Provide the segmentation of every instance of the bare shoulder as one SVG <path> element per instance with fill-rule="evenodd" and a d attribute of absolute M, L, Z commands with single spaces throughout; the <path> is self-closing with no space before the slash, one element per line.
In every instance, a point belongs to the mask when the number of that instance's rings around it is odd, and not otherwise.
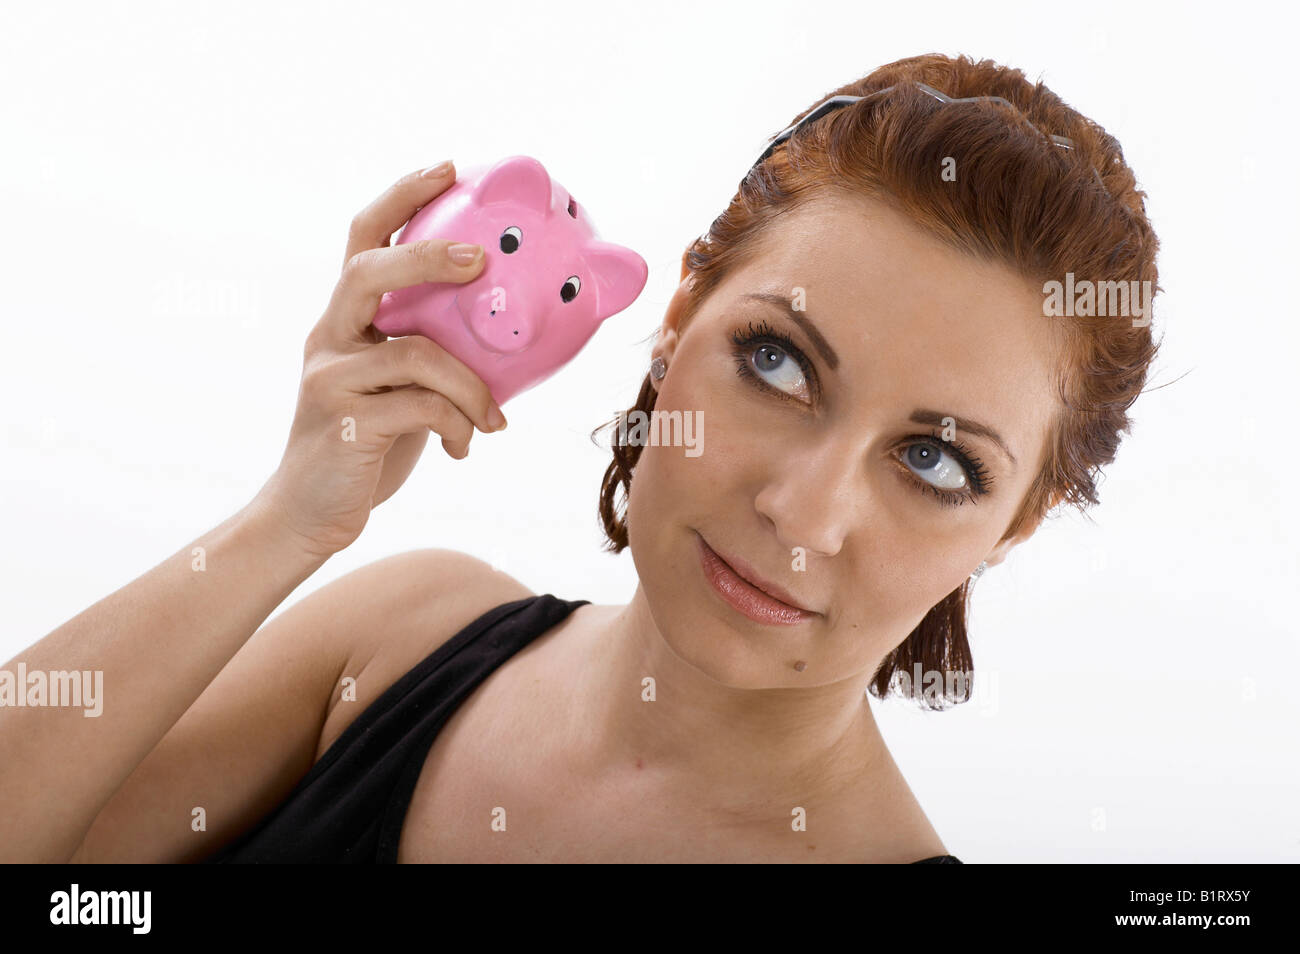
<path fill-rule="evenodd" d="M 364 601 L 366 623 L 348 636 L 346 659 L 330 698 L 316 753 L 317 760 L 369 703 L 384 693 L 394 682 L 451 637 L 494 606 L 537 595 L 515 578 L 472 555 L 449 549 L 427 548 L 396 554 L 354 571 L 355 585 L 350 588 L 353 597 Z M 354 692 L 362 705 L 339 705 L 345 678 L 355 679 Z"/>

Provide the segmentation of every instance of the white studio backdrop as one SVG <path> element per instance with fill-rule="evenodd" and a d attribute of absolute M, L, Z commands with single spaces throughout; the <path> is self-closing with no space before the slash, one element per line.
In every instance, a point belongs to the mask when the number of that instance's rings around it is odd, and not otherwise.
<path fill-rule="evenodd" d="M 849 3 L 557 3 L 464 7 L 427 3 L 41 3 L 10 12 L 0 39 L 0 212 L 5 511 L 0 656 L 5 659 L 167 557 L 247 503 L 278 464 L 295 404 L 303 340 L 331 294 L 351 217 L 403 173 L 450 157 L 465 165 L 513 154 L 535 155 L 588 206 L 604 238 L 638 249 L 652 269 L 641 299 L 609 322 L 565 371 L 507 406 L 508 431 L 475 437 L 466 461 L 448 459 L 434 437 L 406 487 L 376 511 L 361 538 L 300 587 L 289 602 L 357 567 L 405 549 L 448 546 L 485 558 L 540 592 L 601 603 L 626 603 L 636 585 L 631 556 L 601 553 L 595 502 L 607 458 L 587 432 L 634 399 L 687 242 L 707 228 L 769 136 L 830 90 L 894 59 L 926 52 L 965 53 L 1021 68 L 1117 136 L 1144 189 L 1162 247 L 1154 323 L 1165 347 L 1090 521 L 1067 512 L 980 580 L 971 606 L 976 698 L 942 715 L 872 701 L 892 752 L 950 851 L 968 862 L 1300 861 L 1297 669 L 1294 398 L 1297 313 L 1288 285 L 1296 262 L 1297 154 L 1286 8 L 1235 5 L 1231 20 L 1218 7 L 1095 3 L 1084 17 L 1031 3 L 896 8 Z"/>

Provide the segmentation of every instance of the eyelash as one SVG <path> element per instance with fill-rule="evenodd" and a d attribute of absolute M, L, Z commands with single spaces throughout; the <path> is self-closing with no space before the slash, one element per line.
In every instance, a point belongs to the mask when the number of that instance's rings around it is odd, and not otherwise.
<path fill-rule="evenodd" d="M 756 345 L 765 344 L 774 345 L 796 361 L 809 385 L 815 399 L 819 392 L 816 374 L 811 362 L 789 336 L 772 328 L 765 319 L 756 324 L 750 320 L 745 331 L 739 328 L 732 331 L 731 339 L 736 347 L 735 353 L 738 375 L 745 377 L 760 388 L 786 400 L 806 405 L 803 401 L 767 383 L 754 370 L 749 362 L 750 354 Z"/>
<path fill-rule="evenodd" d="M 938 488 L 916 476 L 914 472 L 904 466 L 908 477 L 921 488 L 933 494 L 942 506 L 959 506 L 969 501 L 974 502 L 979 497 L 988 494 L 993 478 L 981 460 L 964 444 L 957 440 L 945 441 L 938 432 L 930 434 L 933 440 L 913 440 L 907 447 L 920 443 L 948 450 L 958 461 L 967 477 L 968 487 L 960 491 L 945 490 Z"/>
<path fill-rule="evenodd" d="M 796 361 L 815 396 L 819 394 L 818 382 L 811 363 L 807 357 L 788 335 L 774 329 L 764 320 L 757 323 L 749 322 L 746 329 L 735 328 L 730 336 L 735 348 L 738 375 L 762 390 L 785 400 L 803 404 L 807 403 L 767 383 L 754 370 L 749 361 L 755 346 L 762 344 L 775 345 Z M 921 442 L 942 449 L 947 448 L 957 459 L 967 477 L 969 487 L 961 491 L 943 490 L 918 477 L 904 465 L 908 478 L 921 489 L 933 495 L 941 506 L 949 507 L 962 505 L 988 493 L 993 480 L 982 461 L 964 444 L 957 440 L 944 441 L 936 431 L 929 439 L 916 435 L 908 439 L 907 448 Z"/>

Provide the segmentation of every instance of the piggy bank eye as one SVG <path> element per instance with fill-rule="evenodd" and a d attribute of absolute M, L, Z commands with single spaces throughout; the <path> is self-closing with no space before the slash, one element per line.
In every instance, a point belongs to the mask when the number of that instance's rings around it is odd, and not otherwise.
<path fill-rule="evenodd" d="M 499 243 L 501 251 L 507 254 L 512 254 L 519 248 L 522 238 L 522 233 L 520 229 L 512 226 L 508 228 L 502 233 Z"/>
<path fill-rule="evenodd" d="M 577 295 L 580 289 L 581 285 L 579 277 L 575 275 L 568 278 L 563 285 L 561 289 L 561 298 L 566 303 L 572 301 Z"/>
<path fill-rule="evenodd" d="M 577 215 L 576 203 L 571 196 L 570 196 L 567 208 L 568 214 L 572 217 L 576 219 Z"/>

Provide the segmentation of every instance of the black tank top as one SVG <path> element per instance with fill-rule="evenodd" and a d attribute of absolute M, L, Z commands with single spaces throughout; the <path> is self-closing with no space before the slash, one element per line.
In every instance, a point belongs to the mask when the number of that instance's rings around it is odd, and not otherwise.
<path fill-rule="evenodd" d="M 499 605 L 480 616 L 404 674 L 351 723 L 280 804 L 245 835 L 206 859 L 204 863 L 395 863 L 404 819 L 423 764 L 439 730 L 463 701 L 503 663 L 530 642 L 561 622 L 588 600 L 562 600 L 548 593 Z M 941 854 L 915 863 L 962 863 L 954 856 Z"/>

